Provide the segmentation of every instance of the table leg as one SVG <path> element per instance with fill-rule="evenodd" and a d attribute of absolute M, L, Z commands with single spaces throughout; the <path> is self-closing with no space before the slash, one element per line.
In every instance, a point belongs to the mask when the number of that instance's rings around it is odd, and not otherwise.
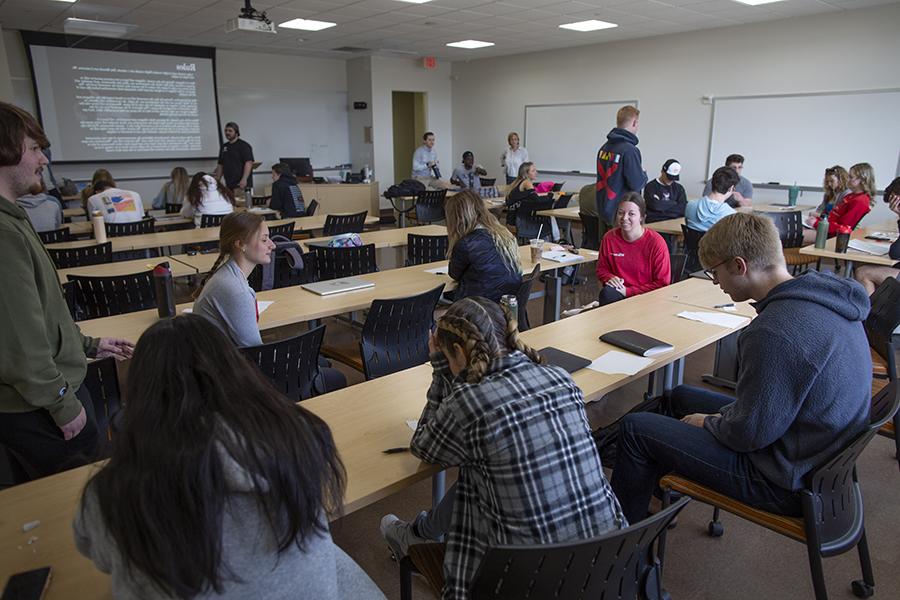
<path fill-rule="evenodd" d="M 446 491 L 446 470 L 441 470 L 441 471 L 432 476 L 432 508 L 436 507 L 443 497 Z"/>
<path fill-rule="evenodd" d="M 703 375 L 702 380 L 707 383 L 730 389 L 736 389 L 736 381 L 738 374 L 737 340 L 740 332 L 735 332 L 716 341 L 716 352 L 713 373 Z"/>
<path fill-rule="evenodd" d="M 558 269 L 547 273 L 545 277 L 545 282 L 543 321 L 545 324 L 559 320 L 561 311 L 561 277 L 557 275 Z"/>

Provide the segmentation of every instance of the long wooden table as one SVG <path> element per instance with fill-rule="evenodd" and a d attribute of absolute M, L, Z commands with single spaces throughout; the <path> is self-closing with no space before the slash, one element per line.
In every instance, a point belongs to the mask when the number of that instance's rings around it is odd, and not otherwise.
<path fill-rule="evenodd" d="M 812 245 L 804 247 L 799 250 L 800 254 L 823 258 L 829 258 L 842 261 L 845 275 L 849 277 L 852 273 L 855 263 L 859 263 L 883 266 L 892 266 L 899 261 L 887 255 L 876 255 L 848 248 L 846 252 L 842 253 L 836 252 L 836 236 L 826 240 L 825 248 L 819 249 Z M 881 242 L 874 240 L 868 240 L 864 237 L 875 231 L 888 232 L 897 232 L 897 224 L 889 222 L 880 226 L 868 227 L 851 232 L 851 239 L 857 239 L 869 243 L 881 245 L 886 249 L 890 247 L 890 242 Z"/>
<path fill-rule="evenodd" d="M 404 421 L 418 418 L 425 403 L 425 393 L 432 377 L 430 366 L 426 364 L 305 401 L 304 407 L 326 420 L 348 473 L 344 512 L 350 513 L 397 492 L 438 472 L 436 466 L 424 464 L 408 453 L 385 455 L 380 450 L 408 445 L 412 434 Z M 86 466 L 0 492 L 0 582 L 15 572 L 51 565 L 54 577 L 46 600 L 77 598 L 87 600 L 111 598 L 110 579 L 75 551 L 71 525 L 84 483 L 97 467 Z M 584 369 L 572 375 L 588 401 L 597 400 L 605 394 L 661 368 L 733 332 L 733 330 L 675 317 L 688 306 L 669 298 L 673 295 L 718 303 L 725 296 L 708 281 L 689 279 L 675 285 L 524 332 L 523 341 L 536 348 L 555 346 L 592 360 L 615 348 L 597 339 L 603 332 L 628 327 L 657 337 L 674 345 L 674 351 L 655 357 L 652 364 L 634 376 L 610 375 Z M 23 533 L 22 524 L 40 519 L 40 526 Z"/>
<path fill-rule="evenodd" d="M 193 224 L 193 219 L 188 219 L 176 214 L 171 215 L 155 217 L 155 228 L 161 228 L 179 225 Z M 72 235 L 77 236 L 91 235 L 93 232 L 93 224 L 89 221 L 80 221 L 71 223 L 65 223 L 62 227 L 67 227 Z"/>

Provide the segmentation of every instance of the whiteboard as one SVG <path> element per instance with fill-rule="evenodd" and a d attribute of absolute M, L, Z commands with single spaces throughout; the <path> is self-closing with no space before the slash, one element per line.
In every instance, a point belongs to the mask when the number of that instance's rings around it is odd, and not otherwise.
<path fill-rule="evenodd" d="M 314 169 L 350 163 L 348 99 L 346 92 L 289 91 L 285 90 L 251 90 L 219 87 L 219 110 L 222 122 L 234 121 L 240 126 L 242 138 L 252 145 L 255 160 L 263 162 L 262 169 L 267 169 L 280 157 L 310 157 Z"/>
<path fill-rule="evenodd" d="M 707 176 L 723 164 L 727 155 L 735 153 L 745 156 L 744 175 L 755 183 L 777 182 L 783 185 L 797 183 L 804 186 L 821 187 L 825 168 L 837 164 L 848 168 L 855 163 L 867 162 L 873 166 L 878 189 L 882 189 L 897 175 L 900 165 L 900 89 L 714 98 Z"/>
<path fill-rule="evenodd" d="M 539 171 L 579 172 L 596 174 L 596 158 L 599 148 L 605 143 L 607 134 L 616 125 L 616 112 L 626 104 L 637 106 L 637 100 L 617 100 L 587 103 L 525 105 L 525 124 L 523 145 L 527 148 L 530 160 L 534 162 Z"/>

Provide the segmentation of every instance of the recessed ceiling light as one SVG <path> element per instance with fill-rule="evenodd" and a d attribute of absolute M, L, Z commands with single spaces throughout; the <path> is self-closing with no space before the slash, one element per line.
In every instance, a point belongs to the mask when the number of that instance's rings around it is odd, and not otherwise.
<path fill-rule="evenodd" d="M 487 47 L 496 45 L 492 42 L 487 42 L 475 40 L 464 40 L 462 41 L 449 43 L 445 44 L 450 47 L 454 47 L 468 49 L 475 49 Z"/>
<path fill-rule="evenodd" d="M 588 20 L 579 22 L 564 24 L 558 26 L 561 28 L 584 32 L 593 31 L 617 27 L 617 24 L 607 22 L 599 20 Z"/>
<path fill-rule="evenodd" d="M 63 27 L 65 32 L 72 34 L 91 35 L 105 37 L 123 37 L 137 28 L 137 25 L 69 17 L 64 20 Z"/>
<path fill-rule="evenodd" d="M 279 24 L 278 27 L 291 29 L 295 29 L 313 31 L 319 31 L 336 26 L 337 23 L 298 18 L 293 19 Z"/>
<path fill-rule="evenodd" d="M 783 0 L 736 0 L 736 1 L 744 4 L 753 6 L 771 3 L 782 1 Z"/>
<path fill-rule="evenodd" d="M 78 1 L 79 0 L 55 0 L 57 1 L 70 3 L 74 3 Z"/>
<path fill-rule="evenodd" d="M 416 4 L 422 4 L 432 1 L 430 0 L 400 0 L 398 1 Z"/>

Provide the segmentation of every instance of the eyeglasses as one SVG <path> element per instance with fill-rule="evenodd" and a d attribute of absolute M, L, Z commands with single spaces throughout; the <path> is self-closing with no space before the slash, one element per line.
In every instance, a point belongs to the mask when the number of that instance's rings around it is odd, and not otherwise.
<path fill-rule="evenodd" d="M 732 258 L 728 258 L 710 268 L 702 270 L 704 274 L 711 280 L 715 283 L 718 283 L 716 270 L 721 266 L 732 260 Z"/>

